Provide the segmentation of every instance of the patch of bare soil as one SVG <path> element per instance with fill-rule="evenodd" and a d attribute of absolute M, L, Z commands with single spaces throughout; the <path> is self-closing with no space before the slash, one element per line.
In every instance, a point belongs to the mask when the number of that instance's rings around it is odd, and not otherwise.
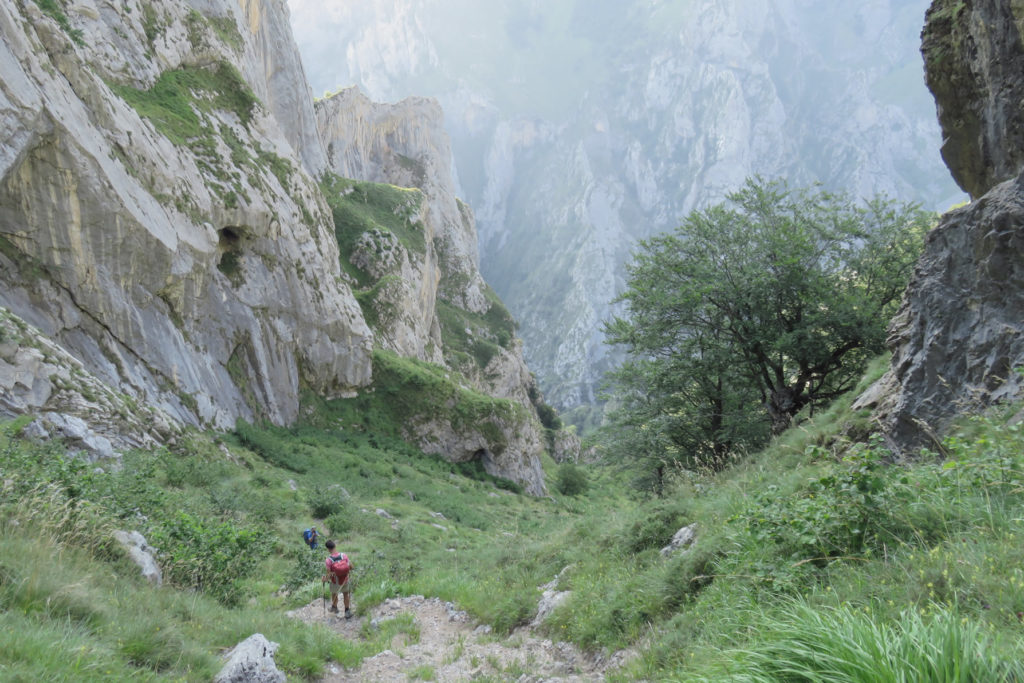
<path fill-rule="evenodd" d="M 438 599 L 414 596 L 388 600 L 372 609 L 371 614 L 346 620 L 342 614 L 324 614 L 322 603 L 317 601 L 288 614 L 309 623 L 324 623 L 348 639 L 360 640 L 364 623 L 390 619 L 404 613 L 411 613 L 420 632 L 419 642 L 409 642 L 405 634 L 396 636 L 389 649 L 363 661 L 359 669 L 347 670 L 336 664 L 328 665 L 329 673 L 321 680 L 325 683 L 370 682 L 405 682 L 424 672 L 430 671 L 436 681 L 470 681 L 482 679 L 538 683 L 552 681 L 603 681 L 605 671 L 623 664 L 628 654 L 620 653 L 610 658 L 587 656 L 570 644 L 554 642 L 534 635 L 531 627 L 522 627 L 503 639 L 491 635 L 489 627 L 476 625 L 467 614 Z"/>

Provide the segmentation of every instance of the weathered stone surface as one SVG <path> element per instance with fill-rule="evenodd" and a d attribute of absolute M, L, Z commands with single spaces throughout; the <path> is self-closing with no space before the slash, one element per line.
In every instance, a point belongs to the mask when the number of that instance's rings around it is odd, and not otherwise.
<path fill-rule="evenodd" d="M 140 569 L 143 577 L 155 586 L 162 586 L 162 573 L 159 566 L 154 557 L 155 550 L 148 544 L 144 536 L 136 531 L 115 530 L 113 534 L 118 543 L 126 550 L 133 561 Z"/>
<path fill-rule="evenodd" d="M 424 98 L 409 98 L 395 104 L 373 103 L 356 88 L 348 88 L 317 102 L 316 108 L 321 136 L 327 148 L 329 168 L 340 176 L 407 187 L 419 188 L 427 198 L 426 210 L 431 214 L 423 223 L 428 245 L 422 269 L 428 275 L 432 267 L 441 269 L 441 296 L 455 305 L 477 313 L 484 313 L 489 306 L 484 294 L 486 286 L 480 274 L 475 222 L 471 213 L 457 200 L 452 172 L 452 156 L 449 139 L 443 125 L 443 112 L 435 100 Z"/>
<path fill-rule="evenodd" d="M 231 427 L 237 417 L 286 423 L 296 416 L 301 382 L 327 395 L 339 395 L 366 384 L 370 377 L 370 332 L 348 287 L 341 280 L 331 221 L 315 182 L 303 169 L 319 169 L 308 91 L 289 33 L 287 13 L 280 2 L 250 3 L 246 26 L 232 2 L 197 2 L 206 17 L 181 0 L 152 0 L 145 9 L 155 20 L 146 30 L 140 3 L 112 12 L 105 4 L 84 0 L 67 9 L 70 26 L 83 36 L 78 43 L 33 2 L 0 4 L 0 117 L 6 140 L 0 152 L 0 303 L 41 330 L 104 382 L 187 423 Z M 118 95 L 114 88 L 149 89 L 160 75 L 178 69 L 209 69 L 235 64 L 261 100 L 247 117 L 215 103 L 197 115 L 209 145 L 171 140 Z M 22 392 L 38 403 L 46 388 L 21 385 Z M 213 20 L 226 21 L 224 32 L 212 30 Z M 291 93 L 283 83 L 303 84 Z"/>
<path fill-rule="evenodd" d="M 555 435 L 551 456 L 557 463 L 570 462 L 579 463 L 583 457 L 582 446 L 580 438 L 573 432 L 566 430 L 559 430 Z"/>
<path fill-rule="evenodd" d="M 287 679 L 286 675 L 277 668 L 273 658 L 280 644 L 268 640 L 261 634 L 257 633 L 237 645 L 228 655 L 228 661 L 214 679 L 214 683 L 284 683 Z"/>
<path fill-rule="evenodd" d="M 696 539 L 697 525 L 694 523 L 679 529 L 674 535 L 669 544 L 661 549 L 660 554 L 664 557 L 666 557 L 690 547 Z"/>
<path fill-rule="evenodd" d="M 446 363 L 437 308 L 440 301 L 480 316 L 492 306 L 479 270 L 474 216 L 456 197 L 450 146 L 437 102 L 418 98 L 394 105 L 374 104 L 352 89 L 324 101 L 315 112 L 282 0 L 130 0 L 115 7 L 102 0 L 80 0 L 66 7 L 69 24 L 63 28 L 33 2 L 0 4 L 0 120 L 7 140 L 0 150 L 0 310 L 34 332 L 17 339 L 0 336 L 0 411 L 45 413 L 40 429 L 64 439 L 93 459 L 112 457 L 126 445 L 158 442 L 180 423 L 230 429 L 239 418 L 286 424 L 297 418 L 300 386 L 329 397 L 351 396 L 370 382 L 372 344 L 438 364 Z M 332 217 L 317 180 L 327 169 L 346 177 L 419 188 L 408 195 L 425 239 L 424 253 L 413 253 L 384 232 L 365 234 L 349 256 L 382 283 L 374 301 L 377 329 L 371 331 L 340 267 Z M 532 380 L 519 347 L 506 340 L 491 364 L 467 377 L 479 392 L 519 401 L 528 410 L 498 425 L 500 446 L 476 433 L 455 436 L 450 425 L 423 428 L 424 439 L 453 458 L 482 457 L 489 471 L 527 484 L 530 491 L 543 493 L 539 431 L 529 400 Z M 177 94 L 183 102 L 170 116 L 152 96 L 156 85 Z M 27 335 L 48 340 L 38 349 Z M 151 406 L 151 420 L 136 406 Z"/>
<path fill-rule="evenodd" d="M 1022 381 L 1015 369 L 1024 366 L 1024 175 L 996 187 L 974 203 L 946 214 L 927 239 L 925 252 L 918 264 L 900 310 L 891 325 L 889 343 L 893 356 L 890 373 L 879 382 L 898 384 L 897 391 L 881 401 L 878 412 L 897 449 L 907 451 L 926 445 L 934 450 L 942 433 L 955 416 L 1022 395 Z"/>
<path fill-rule="evenodd" d="M 938 114 L 944 137 L 942 154 L 957 183 L 974 198 L 980 197 L 998 183 L 1015 177 L 1024 165 L 1024 45 L 1024 4 L 1013 0 L 934 0 L 926 15 L 926 24 L 921 37 L 927 83 L 936 98 Z"/>
<path fill-rule="evenodd" d="M 1024 176 L 1018 174 L 1024 165 L 1024 116 L 1020 104 L 1024 94 L 1024 48 L 1020 42 L 1024 25 L 1024 4 L 994 0 L 935 0 L 928 12 L 922 37 L 928 83 L 935 95 L 945 139 L 943 156 L 960 185 L 978 200 L 945 215 L 930 235 L 898 313 L 890 325 L 889 345 L 893 353 L 890 371 L 854 405 L 865 407 L 877 405 L 876 414 L 896 451 L 911 454 L 921 447 L 936 448 L 953 418 L 1022 395 L 1022 381 L 1016 369 L 1024 366 Z"/>
<path fill-rule="evenodd" d="M 327 147 L 329 169 L 339 176 L 420 189 L 409 201 L 418 201 L 416 227 L 424 232 L 424 250 L 421 254 L 404 247 L 396 236 L 383 232 L 366 232 L 358 240 L 350 261 L 379 282 L 373 304 L 383 322 L 374 328 L 377 343 L 404 356 L 445 364 L 437 307 L 439 300 L 475 314 L 485 313 L 491 305 L 484 294 L 486 287 L 478 268 L 476 233 L 473 215 L 456 197 L 451 168 L 451 151 L 439 104 L 427 98 L 410 98 L 396 104 L 374 103 L 352 87 L 317 102 L 316 109 L 322 137 Z M 536 495 L 544 494 L 540 431 L 530 397 L 536 390 L 535 381 L 523 359 L 521 342 L 513 339 L 507 348 L 499 347 L 484 368 L 462 364 L 456 368 L 483 394 L 515 401 L 527 409 L 516 420 L 496 419 L 489 423 L 503 433 L 500 447 L 478 427 L 456 428 L 446 421 L 425 420 L 407 428 L 407 435 L 426 451 L 459 462 L 480 457 L 489 473 L 523 483 L 527 491 Z"/>
<path fill-rule="evenodd" d="M 90 461 L 119 457 L 119 451 L 153 445 L 173 437 L 180 429 L 172 418 L 158 409 L 137 404 L 125 395 L 115 391 L 85 368 L 83 364 L 37 329 L 0 307 L 0 335 L 4 340 L 0 355 L 0 414 L 10 415 L 29 414 L 40 415 L 22 433 L 38 439 L 63 438 L 70 449 L 82 452 Z"/>
<path fill-rule="evenodd" d="M 425 452 L 439 455 L 453 462 L 465 462 L 479 459 L 488 474 L 521 483 L 528 494 L 538 496 L 546 495 L 543 472 L 539 457 L 542 450 L 540 432 L 536 421 L 523 416 L 507 417 L 496 414 L 478 424 L 455 427 L 448 420 L 426 420 L 406 425 L 406 437 L 413 441 Z M 497 443 L 493 435 L 495 429 L 503 435 Z"/>

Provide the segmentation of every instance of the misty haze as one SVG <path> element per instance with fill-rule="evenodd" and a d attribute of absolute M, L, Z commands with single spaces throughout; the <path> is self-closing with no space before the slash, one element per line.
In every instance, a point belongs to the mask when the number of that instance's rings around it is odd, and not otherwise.
<path fill-rule="evenodd" d="M 623 266 L 638 239 L 675 227 L 689 211 L 719 200 L 749 176 L 784 177 L 796 184 L 817 183 L 862 198 L 882 193 L 940 211 L 963 199 L 938 154 L 941 139 L 932 98 L 925 85 L 919 45 L 926 0 L 849 3 L 832 0 L 687 0 L 642 2 L 582 1 L 368 0 L 356 3 L 289 0 L 292 25 L 315 96 L 355 85 L 371 99 L 389 102 L 411 96 L 431 96 L 440 102 L 452 143 L 459 191 L 476 215 L 482 272 L 517 318 L 526 356 L 547 397 L 571 421 L 586 422 L 585 406 L 595 401 L 601 376 L 616 362 L 599 329 L 614 312 L 611 302 L 623 289 Z"/>

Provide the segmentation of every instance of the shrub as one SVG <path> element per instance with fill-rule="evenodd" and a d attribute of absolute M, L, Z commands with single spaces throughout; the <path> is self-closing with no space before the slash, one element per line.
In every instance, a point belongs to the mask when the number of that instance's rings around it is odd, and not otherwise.
<path fill-rule="evenodd" d="M 687 511 L 684 503 L 677 501 L 660 501 L 640 511 L 641 516 L 626 532 L 625 544 L 629 551 L 636 553 L 649 549 L 663 547 L 669 543 L 675 533 L 687 522 Z"/>
<path fill-rule="evenodd" d="M 576 496 L 586 492 L 589 486 L 589 482 L 586 474 L 583 469 L 571 462 L 561 463 L 558 470 L 555 486 L 557 491 L 563 495 Z"/>
<path fill-rule="evenodd" d="M 242 596 L 240 582 L 251 575 L 269 553 L 271 542 L 267 537 L 253 529 L 239 528 L 230 522 L 216 524 L 207 522 L 186 512 L 182 512 L 149 532 L 149 539 L 154 546 L 160 548 L 165 577 L 178 587 L 199 589 L 227 605 L 236 605 Z"/>
<path fill-rule="evenodd" d="M 311 514 L 314 518 L 323 519 L 340 515 L 344 508 L 344 502 L 340 493 L 319 485 L 314 487 L 307 493 L 307 501 L 310 507 Z"/>

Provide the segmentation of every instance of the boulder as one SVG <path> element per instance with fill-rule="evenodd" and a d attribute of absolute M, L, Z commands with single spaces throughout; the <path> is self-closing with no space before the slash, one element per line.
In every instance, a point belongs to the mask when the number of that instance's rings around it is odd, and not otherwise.
<path fill-rule="evenodd" d="M 162 575 L 161 570 L 154 557 L 155 549 L 149 546 L 144 536 L 136 531 L 114 530 L 113 535 L 120 545 L 128 552 L 130 557 L 140 569 L 143 577 L 156 586 L 162 586 Z"/>
<path fill-rule="evenodd" d="M 277 669 L 273 657 L 280 645 L 266 639 L 262 634 L 257 633 L 251 636 L 231 650 L 227 656 L 227 662 L 214 679 L 214 683 L 285 683 L 286 677 L 284 673 Z"/>
<path fill-rule="evenodd" d="M 660 552 L 663 557 L 669 556 L 679 551 L 684 550 L 690 547 L 696 539 L 697 524 L 693 523 L 678 530 L 674 535 L 669 545 L 662 548 Z"/>

